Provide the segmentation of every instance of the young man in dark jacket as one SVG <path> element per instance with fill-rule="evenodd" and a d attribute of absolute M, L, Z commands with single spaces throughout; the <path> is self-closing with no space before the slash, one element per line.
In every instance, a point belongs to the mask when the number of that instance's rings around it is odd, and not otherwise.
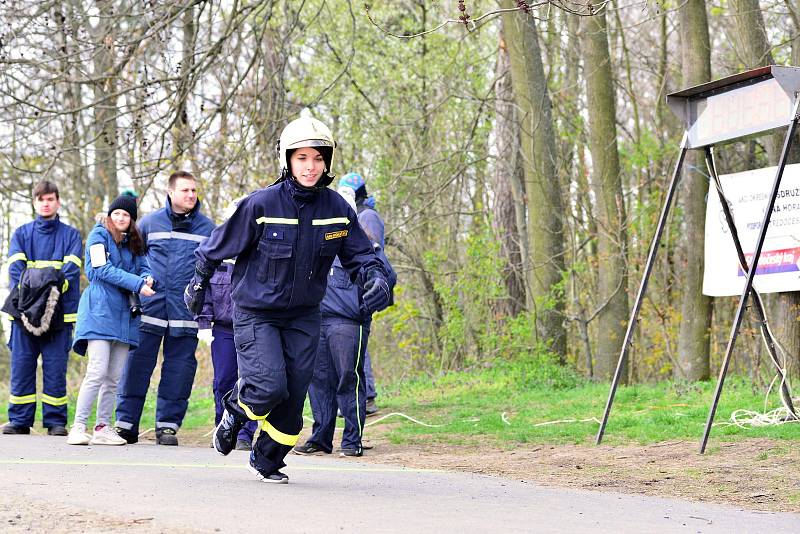
<path fill-rule="evenodd" d="M 187 410 L 197 365 L 196 355 L 198 323 L 183 303 L 183 289 L 193 276 L 194 250 L 214 229 L 214 223 L 200 211 L 195 177 L 188 172 L 178 171 L 169 176 L 168 195 L 165 207 L 144 217 L 137 226 L 147 245 L 147 258 L 152 276 L 156 283 L 154 296 L 142 298 L 142 310 L 139 346 L 130 353 L 120 381 L 116 414 L 116 431 L 129 443 L 138 442 L 139 424 L 150 380 L 163 342 L 163 360 L 156 407 L 156 442 L 161 445 L 178 445 L 177 433 Z"/>
<path fill-rule="evenodd" d="M 81 237 L 77 229 L 61 222 L 57 213 L 60 206 L 58 187 L 48 180 L 35 185 L 33 192 L 33 202 L 37 216 L 35 220 L 16 229 L 11 240 L 8 259 L 10 287 L 26 291 L 36 291 L 36 280 L 58 277 L 61 287 L 47 293 L 44 307 L 32 306 L 42 311 L 36 317 L 19 314 L 13 322 L 10 341 L 11 355 L 11 380 L 8 412 L 9 423 L 3 427 L 3 434 L 29 434 L 34 421 L 36 406 L 36 372 L 38 355 L 42 355 L 43 378 L 42 405 L 42 418 L 49 435 L 66 436 L 67 413 L 66 372 L 73 327 L 76 320 L 80 289 L 80 274 L 82 251 Z M 19 296 L 22 302 L 27 300 L 24 294 Z"/>

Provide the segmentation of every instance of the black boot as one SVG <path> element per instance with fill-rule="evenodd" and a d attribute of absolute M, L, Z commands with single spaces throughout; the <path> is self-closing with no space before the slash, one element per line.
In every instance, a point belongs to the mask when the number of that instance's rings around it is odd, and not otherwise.
<path fill-rule="evenodd" d="M 176 430 L 170 427 L 165 427 L 161 428 L 157 428 L 155 432 L 156 438 L 156 443 L 159 445 L 174 446 L 178 446 L 178 439 L 176 435 Z"/>
<path fill-rule="evenodd" d="M 2 427 L 2 434 L 11 435 L 22 435 L 22 434 L 26 435 L 30 434 L 30 427 L 17 426 L 10 423 L 8 423 Z"/>
<path fill-rule="evenodd" d="M 228 455 L 235 447 L 239 432 L 248 420 L 245 416 L 237 411 L 229 401 L 233 391 L 230 391 L 224 396 L 222 401 L 225 408 L 219 424 L 215 428 L 213 436 L 212 445 L 217 452 L 222 455 Z"/>
<path fill-rule="evenodd" d="M 115 427 L 115 431 L 121 438 L 125 439 L 128 444 L 134 444 L 138 442 L 138 433 L 132 430 L 119 427 Z"/>

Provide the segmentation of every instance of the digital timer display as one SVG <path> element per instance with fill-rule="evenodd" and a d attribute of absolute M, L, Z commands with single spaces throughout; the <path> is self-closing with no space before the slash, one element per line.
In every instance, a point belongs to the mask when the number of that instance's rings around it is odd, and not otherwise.
<path fill-rule="evenodd" d="M 667 95 L 666 100 L 671 109 L 682 121 L 685 127 L 687 148 L 695 149 L 749 137 L 787 126 L 793 121 L 796 101 L 800 92 L 800 67 L 770 65 L 735 74 L 716 80 L 691 87 Z"/>

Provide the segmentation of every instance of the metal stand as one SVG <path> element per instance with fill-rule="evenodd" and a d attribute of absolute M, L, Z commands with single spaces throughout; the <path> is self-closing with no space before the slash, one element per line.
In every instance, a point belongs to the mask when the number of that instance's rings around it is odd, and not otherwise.
<path fill-rule="evenodd" d="M 600 444 L 603 436 L 618 385 L 631 343 L 634 329 L 655 260 L 662 235 L 678 185 L 681 170 L 688 148 L 688 133 L 685 133 L 680 147 L 680 151 L 669 187 L 659 219 L 656 231 L 652 241 L 639 290 L 629 320 L 624 341 L 622 346 L 601 424 L 596 437 L 596 445 Z"/>
<path fill-rule="evenodd" d="M 747 280 L 736 313 L 725 355 L 722 363 L 713 401 L 709 413 L 700 447 L 700 454 L 704 453 L 717 407 L 732 353 L 742 320 L 744 311 L 753 283 L 762 249 L 779 189 L 788 156 L 789 149 L 797 126 L 798 118 L 798 106 L 800 106 L 800 99 L 796 99 L 793 110 L 793 118 L 788 127 L 781 154 L 775 179 L 765 212 L 760 232 L 747 275 Z M 723 199 L 723 205 L 727 205 Z"/>
<path fill-rule="evenodd" d="M 775 179 L 753 256 L 752 265 L 748 267 L 734 224 L 733 218 L 726 200 L 719 191 L 721 204 L 735 244 L 740 262 L 747 274 L 747 281 L 738 306 L 707 422 L 699 453 L 704 453 L 733 349 L 738 335 L 747 301 L 753 285 L 753 281 L 775 203 L 788 156 L 789 149 L 799 120 L 800 100 L 796 97 L 791 121 L 788 127 Z M 613 402 L 632 340 L 633 332 L 651 273 L 660 241 L 677 187 L 681 170 L 688 148 L 688 130 L 682 140 L 678 159 L 650 249 L 639 290 L 629 320 L 627 329 L 601 423 L 596 438 L 597 446 L 601 443 L 608 420 Z M 718 179 L 710 144 L 705 149 L 706 162 L 714 179 Z M 760 323 L 766 326 L 766 315 L 759 299 L 753 298 Z M 782 382 L 781 393 L 784 399 L 788 398 L 788 408 L 794 413 L 788 388 Z M 774 344 L 769 337 L 768 348 L 773 361 L 778 362 Z"/>

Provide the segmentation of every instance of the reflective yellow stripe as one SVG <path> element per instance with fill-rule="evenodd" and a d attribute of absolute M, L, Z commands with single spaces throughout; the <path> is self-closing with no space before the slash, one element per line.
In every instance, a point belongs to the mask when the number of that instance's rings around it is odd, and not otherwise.
<path fill-rule="evenodd" d="M 65 405 L 69 402 L 67 396 L 59 397 L 58 398 L 50 396 L 46 394 L 42 394 L 42 402 L 51 405 L 56 406 L 60 406 Z"/>
<path fill-rule="evenodd" d="M 21 252 L 11 255 L 8 259 L 8 264 L 10 264 L 17 261 L 27 261 L 27 257 L 26 257 L 25 253 Z"/>
<path fill-rule="evenodd" d="M 64 314 L 64 322 L 67 323 L 72 323 L 76 322 L 77 318 L 77 313 L 73 313 L 69 314 Z"/>
<path fill-rule="evenodd" d="M 359 437 L 363 436 L 363 430 L 360 419 L 359 398 L 358 394 L 360 386 L 360 377 L 358 373 L 358 369 L 361 357 L 363 333 L 363 325 L 359 325 L 359 334 L 358 349 L 355 367 L 356 376 L 357 380 L 355 393 L 356 395 L 356 414 L 358 423 L 359 431 Z"/>
<path fill-rule="evenodd" d="M 343 224 L 347 225 L 351 221 L 346 217 L 334 217 L 336 218 L 320 219 L 316 219 L 312 220 L 312 226 L 318 226 L 336 224 Z"/>
<path fill-rule="evenodd" d="M 267 417 L 268 413 L 262 416 L 257 415 L 247 406 L 240 401 L 242 400 L 237 400 L 238 405 L 244 410 L 249 419 L 254 420 L 262 420 Z"/>
<path fill-rule="evenodd" d="M 74 255 L 68 255 L 64 257 L 64 263 L 71 262 L 78 266 L 79 269 L 82 265 L 82 262 L 80 258 Z"/>
<path fill-rule="evenodd" d="M 21 396 L 9 395 L 9 402 L 12 404 L 21 404 L 36 403 L 36 394 L 29 394 L 31 395 Z"/>
<path fill-rule="evenodd" d="M 298 225 L 300 220 L 296 219 L 282 218 L 271 217 L 261 217 L 256 220 L 256 224 L 277 224 Z"/>
<path fill-rule="evenodd" d="M 27 263 L 27 268 L 40 268 L 53 267 L 57 269 L 61 269 L 63 265 L 63 261 L 52 260 L 54 261 L 42 260 L 29 261 Z"/>
<path fill-rule="evenodd" d="M 283 445 L 292 446 L 296 444 L 299 438 L 299 434 L 293 435 L 286 434 L 278 430 L 267 421 L 265 420 L 262 426 L 262 430 L 267 432 L 268 435 L 275 441 Z"/>
<path fill-rule="evenodd" d="M 61 292 L 65 294 L 69 287 L 69 281 L 65 279 L 63 283 Z"/>

